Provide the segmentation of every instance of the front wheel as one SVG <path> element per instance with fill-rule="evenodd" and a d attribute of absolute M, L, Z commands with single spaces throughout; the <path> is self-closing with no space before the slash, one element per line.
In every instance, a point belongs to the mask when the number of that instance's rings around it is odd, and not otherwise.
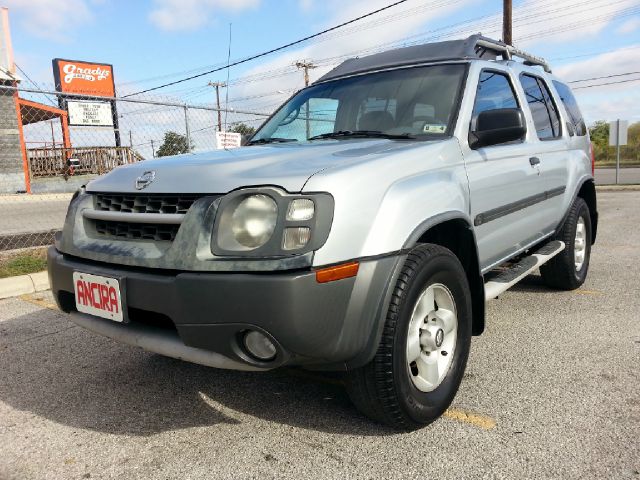
<path fill-rule="evenodd" d="M 413 430 L 431 422 L 440 416 L 452 402 L 462 379 L 470 348 L 472 319 L 470 289 L 464 269 L 455 255 L 446 248 L 431 244 L 422 244 L 410 252 L 394 288 L 381 340 L 375 356 L 370 363 L 349 373 L 347 387 L 350 396 L 355 405 L 369 417 L 398 429 Z"/>
<path fill-rule="evenodd" d="M 556 235 L 557 239 L 565 243 L 565 249 L 540 268 L 543 281 L 550 287 L 566 290 L 578 289 L 584 282 L 588 272 L 591 248 L 591 225 L 589 208 L 585 201 L 577 196 L 563 225 Z"/>

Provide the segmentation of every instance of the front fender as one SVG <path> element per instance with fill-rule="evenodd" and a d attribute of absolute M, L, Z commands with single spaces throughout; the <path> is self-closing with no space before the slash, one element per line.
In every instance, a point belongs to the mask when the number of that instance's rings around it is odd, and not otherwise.
<path fill-rule="evenodd" d="M 416 228 L 425 222 L 444 213 L 454 212 L 458 215 L 468 219 L 469 203 L 468 183 L 461 152 L 457 139 L 452 139 L 435 142 L 420 142 L 362 158 L 333 167 L 311 177 L 305 186 L 304 191 L 327 191 L 333 195 L 335 202 L 334 218 L 329 238 L 323 247 L 314 254 L 314 266 L 337 263 L 352 259 L 381 255 L 401 251 Z"/>
<path fill-rule="evenodd" d="M 413 246 L 423 233 L 436 224 L 456 218 L 461 218 L 470 223 L 468 213 L 468 191 L 465 184 L 466 176 L 461 179 L 455 171 L 428 172 L 394 184 L 387 192 L 364 245 L 363 256 L 374 255 L 378 252 L 394 251 Z"/>

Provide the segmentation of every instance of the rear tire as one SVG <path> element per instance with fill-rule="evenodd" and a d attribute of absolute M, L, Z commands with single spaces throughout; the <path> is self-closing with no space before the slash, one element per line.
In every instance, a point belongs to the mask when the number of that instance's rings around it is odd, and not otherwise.
<path fill-rule="evenodd" d="M 564 250 L 540 267 L 542 278 L 546 285 L 550 287 L 565 290 L 573 290 L 578 288 L 585 282 L 588 271 L 590 258 L 592 231 L 589 208 L 583 198 L 577 197 L 570 210 L 566 220 L 561 228 L 557 233 L 555 238 L 564 242 L 566 246 Z"/>
<path fill-rule="evenodd" d="M 453 400 L 463 376 L 470 348 L 472 323 L 471 296 L 466 274 L 458 259 L 449 249 L 433 244 L 422 244 L 410 252 L 394 288 L 378 350 L 370 363 L 348 373 L 347 390 L 353 402 L 360 411 L 375 420 L 400 430 L 415 430 L 433 421 L 443 414 Z"/>

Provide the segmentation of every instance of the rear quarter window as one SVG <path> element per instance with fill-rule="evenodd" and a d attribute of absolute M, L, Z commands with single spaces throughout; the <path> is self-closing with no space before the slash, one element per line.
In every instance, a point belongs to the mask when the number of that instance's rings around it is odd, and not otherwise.
<path fill-rule="evenodd" d="M 570 122 L 574 129 L 574 133 L 579 136 L 583 136 L 586 135 L 587 131 L 586 125 L 576 100 L 569 86 L 561 82 L 554 80 L 553 84 L 569 117 Z"/>
<path fill-rule="evenodd" d="M 526 99 L 532 115 L 539 140 L 552 140 L 561 137 L 560 117 L 547 86 L 545 82 L 538 77 L 526 74 L 521 74 L 520 79 L 525 95 Z"/>

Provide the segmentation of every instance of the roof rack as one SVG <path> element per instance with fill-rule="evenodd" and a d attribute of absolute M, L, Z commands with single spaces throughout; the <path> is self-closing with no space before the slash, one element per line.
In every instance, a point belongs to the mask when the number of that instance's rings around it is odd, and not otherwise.
<path fill-rule="evenodd" d="M 388 68 L 393 68 L 432 62 L 440 62 L 456 60 L 470 60 L 475 59 L 494 60 L 499 56 L 507 60 L 517 57 L 523 58 L 526 65 L 541 65 L 546 72 L 551 72 L 550 68 L 544 59 L 526 53 L 502 42 L 485 37 L 480 34 L 475 34 L 465 39 L 423 44 L 389 50 L 367 56 L 350 58 L 339 65 L 315 82 L 318 83 L 343 77 Z"/>
<path fill-rule="evenodd" d="M 501 41 L 494 40 L 477 34 L 476 39 L 476 51 L 479 49 L 483 49 L 490 50 L 501 55 L 505 60 L 510 60 L 514 57 L 522 58 L 525 65 L 536 66 L 542 66 L 546 72 L 551 73 L 551 69 L 548 63 L 543 58 L 532 55 L 516 48 Z"/>

